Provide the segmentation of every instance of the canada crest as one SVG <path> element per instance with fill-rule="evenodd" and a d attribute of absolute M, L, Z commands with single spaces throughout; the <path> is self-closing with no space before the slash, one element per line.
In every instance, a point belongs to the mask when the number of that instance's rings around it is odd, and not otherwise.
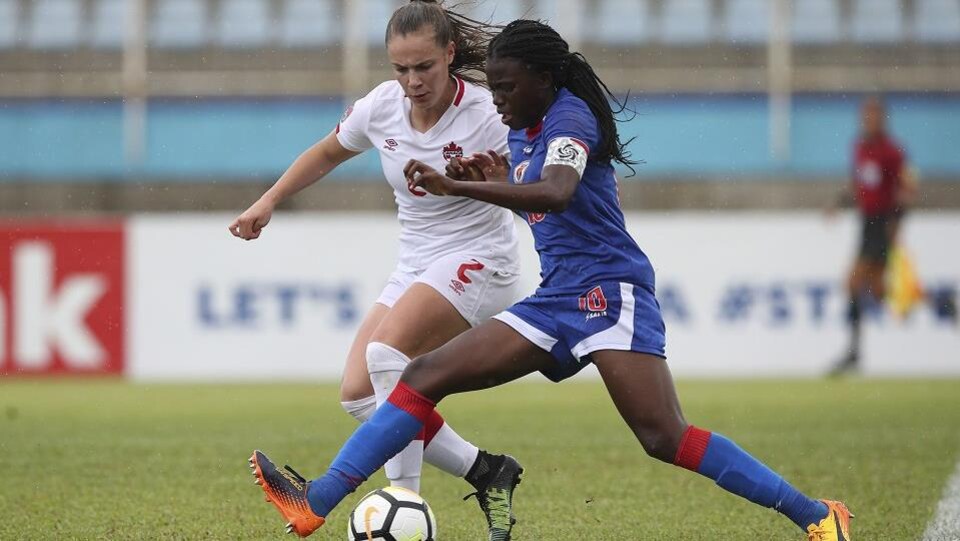
<path fill-rule="evenodd" d="M 452 140 L 449 144 L 443 147 L 442 152 L 443 158 L 446 160 L 450 160 L 454 158 L 463 158 L 463 148 L 455 143 Z"/>

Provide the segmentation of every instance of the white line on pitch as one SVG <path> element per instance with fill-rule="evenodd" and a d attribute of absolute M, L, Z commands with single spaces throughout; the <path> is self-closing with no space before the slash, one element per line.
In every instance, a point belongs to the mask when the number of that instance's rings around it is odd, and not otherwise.
<path fill-rule="evenodd" d="M 922 537 L 922 541 L 960 541 L 960 462 L 958 462 L 956 470 L 948 481 L 934 516 Z"/>

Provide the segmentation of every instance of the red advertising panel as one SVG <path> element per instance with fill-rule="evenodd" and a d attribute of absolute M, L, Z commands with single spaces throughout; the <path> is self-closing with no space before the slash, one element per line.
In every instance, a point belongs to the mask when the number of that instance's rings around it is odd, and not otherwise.
<path fill-rule="evenodd" d="M 125 290 L 124 231 L 122 222 L 24 222 L 0 220 L 0 375 L 69 375 L 119 374 L 123 371 L 125 348 L 124 294 Z"/>

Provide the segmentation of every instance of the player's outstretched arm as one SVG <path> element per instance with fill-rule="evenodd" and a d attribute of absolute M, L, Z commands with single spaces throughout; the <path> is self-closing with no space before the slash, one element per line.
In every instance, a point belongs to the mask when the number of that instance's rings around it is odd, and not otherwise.
<path fill-rule="evenodd" d="M 575 191 L 580 179 L 577 169 L 563 165 L 549 165 L 544 167 L 541 177 L 538 181 L 530 181 L 517 185 L 499 182 L 468 182 L 455 180 L 443 175 L 424 163 L 416 160 L 410 160 L 404 169 L 404 173 L 411 188 L 420 187 L 435 195 L 448 195 L 466 197 L 483 201 L 513 210 L 532 212 L 561 212 L 565 210 Z"/>
<path fill-rule="evenodd" d="M 358 154 L 343 147 L 337 139 L 336 134 L 332 133 L 302 153 L 267 192 L 229 225 L 229 230 L 234 236 L 247 240 L 252 240 L 258 238 L 262 230 L 269 222 L 275 207 L 281 201 L 318 181 L 343 162 Z"/>

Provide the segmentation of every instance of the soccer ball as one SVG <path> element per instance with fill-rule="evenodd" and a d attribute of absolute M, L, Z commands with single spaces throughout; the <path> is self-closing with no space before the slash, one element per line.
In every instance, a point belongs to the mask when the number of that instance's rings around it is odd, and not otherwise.
<path fill-rule="evenodd" d="M 371 492 L 363 497 L 351 513 L 347 533 L 347 541 L 436 541 L 437 526 L 434 515 L 428 504 L 417 493 L 397 487 L 387 487 Z"/>

